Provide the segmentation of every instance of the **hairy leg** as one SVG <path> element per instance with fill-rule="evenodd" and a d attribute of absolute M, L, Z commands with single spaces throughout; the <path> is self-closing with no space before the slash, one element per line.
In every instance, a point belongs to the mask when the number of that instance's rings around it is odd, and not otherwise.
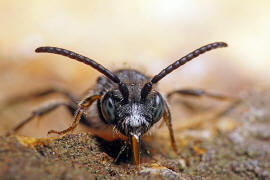
<path fill-rule="evenodd" d="M 101 96 L 99 95 L 92 95 L 94 96 L 89 96 L 84 99 L 78 104 L 78 108 L 76 112 L 75 111 L 75 116 L 72 125 L 66 129 L 61 131 L 51 130 L 47 133 L 49 134 L 53 133 L 61 135 L 65 134 L 72 131 L 77 127 L 79 123 L 81 118 L 88 109 L 96 100 L 100 99 Z"/>
<path fill-rule="evenodd" d="M 172 147 L 176 154 L 177 152 L 177 148 L 175 139 L 173 130 L 172 125 L 171 118 L 171 114 L 167 104 L 166 102 L 165 104 L 163 116 L 163 122 L 164 120 L 168 128 L 170 136 L 171 143 Z"/>

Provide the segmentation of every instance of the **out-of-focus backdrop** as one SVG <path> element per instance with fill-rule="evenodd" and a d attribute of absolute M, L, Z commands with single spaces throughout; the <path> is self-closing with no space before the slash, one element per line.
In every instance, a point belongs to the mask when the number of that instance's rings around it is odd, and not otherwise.
<path fill-rule="evenodd" d="M 270 64 L 269 55 L 270 41 L 270 1 L 266 0 L 256 1 L 215 1 L 211 0 L 199 1 L 170 0 L 128 1 L 124 0 L 110 1 L 101 0 L 55 1 L 22 1 L 10 0 L 0 2 L 0 105 L 12 97 L 47 87 L 58 85 L 65 87 L 77 95 L 82 93 L 88 88 L 95 84 L 95 80 L 99 73 L 87 66 L 64 57 L 50 54 L 34 54 L 34 48 L 41 46 L 56 46 L 75 51 L 93 59 L 112 70 L 131 67 L 142 71 L 149 75 L 154 75 L 174 61 L 200 46 L 217 41 L 223 41 L 228 43 L 230 47 L 215 50 L 201 56 L 185 65 L 165 78 L 160 83 L 160 90 L 165 93 L 175 89 L 188 87 L 208 89 L 210 91 L 232 96 L 237 96 L 248 89 L 256 87 L 269 86 Z M 0 115 L 0 134 L 2 134 L 29 115 L 31 110 L 35 109 L 47 99 L 42 98 L 33 102 L 25 102 L 18 107 L 5 110 Z M 31 128 L 25 128 L 21 134 L 45 136 L 48 129 L 66 127 L 71 118 L 63 108 L 57 112 L 52 113 L 36 126 L 36 132 Z M 49 99 L 61 98 L 57 96 Z"/>

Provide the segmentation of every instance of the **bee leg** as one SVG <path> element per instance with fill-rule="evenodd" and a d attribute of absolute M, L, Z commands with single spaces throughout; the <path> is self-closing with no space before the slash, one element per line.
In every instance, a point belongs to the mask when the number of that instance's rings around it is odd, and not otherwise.
<path fill-rule="evenodd" d="M 127 146 L 127 142 L 125 142 L 123 146 L 121 148 L 119 152 L 114 160 L 114 163 L 117 164 L 122 153 L 124 152 L 128 145 Z"/>
<path fill-rule="evenodd" d="M 231 101 L 236 99 L 237 98 L 222 95 L 209 92 L 199 89 L 179 89 L 181 90 L 176 90 L 171 92 L 167 94 L 167 98 L 169 99 L 173 96 L 171 95 L 177 94 L 187 96 L 200 97 L 205 96 L 211 98 L 213 98 L 219 100 Z"/>
<path fill-rule="evenodd" d="M 96 100 L 100 99 L 101 96 L 99 95 L 95 95 L 91 96 L 88 96 L 81 101 L 78 105 L 78 109 L 77 110 L 75 113 L 75 116 L 72 125 L 66 129 L 61 131 L 51 130 L 47 133 L 49 134 L 53 133 L 61 135 L 65 134 L 72 131 L 77 127 L 79 123 L 81 118 L 88 109 Z"/>
<path fill-rule="evenodd" d="M 58 87 L 53 87 L 46 89 L 35 92 L 29 93 L 30 94 L 21 95 L 13 97 L 7 101 L 1 106 L 0 107 L 0 112 L 1 112 L 7 108 L 24 102 L 30 100 L 37 98 L 46 96 L 52 94 L 56 93 L 61 94 L 68 98 L 72 103 L 77 104 L 78 98 L 77 98 L 66 90 L 62 88 Z"/>
<path fill-rule="evenodd" d="M 55 102 L 51 102 L 43 105 L 36 110 L 32 112 L 31 116 L 30 116 L 19 124 L 14 128 L 7 133 L 6 136 L 17 133 L 19 130 L 33 119 L 37 117 L 40 117 L 54 110 L 58 107 L 60 106 L 64 106 L 68 108 L 69 111 L 73 114 L 74 114 L 77 108 L 76 109 L 76 105 L 72 104 L 62 101 L 57 101 Z"/>
<path fill-rule="evenodd" d="M 235 99 L 229 106 L 225 108 L 221 111 L 216 114 L 213 118 L 213 119 L 217 119 L 224 116 L 234 109 L 243 102 L 242 101 L 241 99 Z"/>
<path fill-rule="evenodd" d="M 173 149 L 176 154 L 177 154 L 177 148 L 175 139 L 173 130 L 171 118 L 171 114 L 167 104 L 166 102 L 165 104 L 163 116 L 163 122 L 164 120 L 168 128 L 170 136 L 171 144 Z"/>
<path fill-rule="evenodd" d="M 209 92 L 199 89 L 179 89 L 181 90 L 176 90 L 171 92 L 167 94 L 167 98 L 170 100 L 173 95 L 175 94 L 184 96 L 197 97 L 197 98 L 205 96 L 204 97 L 212 98 L 221 101 L 228 101 L 233 102 L 239 99 L 235 98 L 236 97 L 231 97 L 219 94 Z M 189 110 L 193 111 L 197 110 L 196 109 L 192 104 L 184 100 L 180 102 L 183 106 Z"/>

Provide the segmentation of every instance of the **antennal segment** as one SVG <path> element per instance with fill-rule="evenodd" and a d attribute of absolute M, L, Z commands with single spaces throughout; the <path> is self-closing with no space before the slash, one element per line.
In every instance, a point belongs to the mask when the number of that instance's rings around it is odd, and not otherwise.
<path fill-rule="evenodd" d="M 49 53 L 57 54 L 62 55 L 71 58 L 89 65 L 103 74 L 108 78 L 119 85 L 119 89 L 123 96 L 125 102 L 129 101 L 128 100 L 129 92 L 127 87 L 126 84 L 122 83 L 119 78 L 110 71 L 100 64 L 99 64 L 95 61 L 86 57 L 71 51 L 64 49 L 56 47 L 40 47 L 36 49 L 35 52 L 40 53 L 44 53 L 42 52 Z"/>
<path fill-rule="evenodd" d="M 166 68 L 162 70 L 159 74 L 155 75 L 150 82 L 146 83 L 142 89 L 141 94 L 141 98 L 144 99 L 145 99 L 152 89 L 152 85 L 158 82 L 167 75 L 173 71 L 201 54 L 205 53 L 205 52 L 218 48 L 225 47 L 229 46 L 226 43 L 222 42 L 215 42 L 201 47 L 188 54 L 180 59 L 176 61 L 170 65 Z"/>

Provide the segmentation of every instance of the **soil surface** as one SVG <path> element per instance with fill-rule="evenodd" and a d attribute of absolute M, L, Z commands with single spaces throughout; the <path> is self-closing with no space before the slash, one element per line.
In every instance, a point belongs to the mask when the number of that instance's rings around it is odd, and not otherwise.
<path fill-rule="evenodd" d="M 0 179 L 107 179 L 212 179 L 270 179 L 270 90 L 264 91 L 255 90 L 242 96 L 242 101 L 235 107 L 229 111 L 224 112 L 224 115 L 216 121 L 213 129 L 214 135 L 209 138 L 186 138 L 189 136 L 182 136 L 182 146 L 178 137 L 179 153 L 176 155 L 168 145 L 169 139 L 162 139 L 157 133 L 145 138 L 142 154 L 142 164 L 139 166 L 133 165 L 132 162 L 122 162 L 119 164 L 114 164 L 114 159 L 101 150 L 100 145 L 96 138 L 86 133 L 70 134 L 58 138 L 40 139 L 20 136 L 0 137 Z M 189 134 L 196 132 L 194 129 L 190 128 L 184 132 Z M 202 131 L 200 126 L 197 131 Z"/>

